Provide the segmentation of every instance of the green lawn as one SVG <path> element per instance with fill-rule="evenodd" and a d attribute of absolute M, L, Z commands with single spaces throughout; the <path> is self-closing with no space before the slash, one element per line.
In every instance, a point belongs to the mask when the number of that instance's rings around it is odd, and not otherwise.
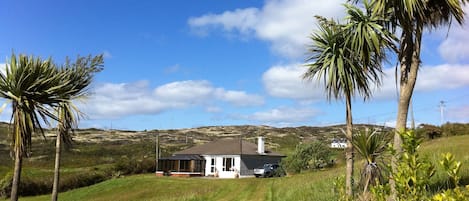
<path fill-rule="evenodd" d="M 228 200 L 306 200 L 331 200 L 333 197 L 331 178 L 343 171 L 336 169 L 321 172 L 301 174 L 288 177 L 263 179 L 257 178 L 229 179 L 191 178 L 183 178 L 157 177 L 152 174 L 139 175 L 116 179 L 109 180 L 95 185 L 66 192 L 59 195 L 59 199 L 64 200 L 85 200 L 106 201 L 110 200 L 114 201 L 141 200 Z M 41 196 L 21 198 L 21 200 L 51 200 L 47 194 L 46 196 Z"/>

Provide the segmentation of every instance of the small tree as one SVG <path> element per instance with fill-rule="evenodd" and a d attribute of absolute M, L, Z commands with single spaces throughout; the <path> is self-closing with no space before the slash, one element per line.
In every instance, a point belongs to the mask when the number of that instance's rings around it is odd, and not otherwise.
<path fill-rule="evenodd" d="M 298 173 L 305 170 L 310 170 L 319 169 L 331 164 L 332 156 L 332 151 L 327 145 L 320 141 L 313 141 L 315 142 L 305 144 L 301 144 L 297 145 L 295 150 L 293 154 L 285 159 L 282 164 L 284 164 L 285 168 L 290 172 Z"/>
<path fill-rule="evenodd" d="M 15 158 L 15 162 L 10 200 L 14 201 L 18 200 L 18 196 L 23 157 L 28 157 L 31 149 L 32 141 L 32 135 L 36 129 L 42 131 L 41 119 L 45 124 L 49 124 L 48 118 L 57 120 L 57 116 L 52 113 L 49 109 L 56 106 L 62 101 L 61 97 L 69 92 L 70 87 L 66 81 L 67 74 L 58 70 L 51 59 L 43 60 L 37 57 L 21 55 L 17 56 L 13 53 L 10 60 L 11 61 L 7 62 L 5 72 L 0 73 L 0 97 L 4 98 L 11 101 L 12 110 L 11 119 L 11 150 Z"/>
<path fill-rule="evenodd" d="M 372 12 L 370 4 L 364 1 L 365 11 L 352 5 L 346 4 L 347 14 L 347 20 L 346 24 L 341 24 L 333 20 L 328 20 L 322 17 L 318 17 L 319 30 L 311 35 L 312 46 L 309 49 L 310 57 L 307 58 L 307 71 L 303 74 L 303 79 L 310 80 L 316 79 L 323 82 L 326 94 L 328 100 L 345 100 L 345 115 L 347 146 L 345 155 L 346 161 L 346 190 L 347 196 L 353 197 L 354 152 L 352 144 L 353 138 L 352 100 L 356 95 L 360 95 L 365 101 L 372 96 L 372 86 L 380 87 L 382 70 L 381 65 L 386 56 L 386 50 L 393 47 L 393 35 L 380 25 L 384 19 Z"/>
<path fill-rule="evenodd" d="M 365 162 L 363 169 L 361 173 L 361 178 L 360 183 L 363 188 L 363 192 L 365 193 L 369 190 L 368 186 L 379 184 L 383 179 L 381 172 L 381 168 L 377 162 L 377 160 L 383 153 L 386 149 L 386 146 L 389 140 L 389 139 L 385 133 L 381 133 L 377 131 L 370 132 L 367 128 L 365 132 L 360 132 L 354 136 L 352 143 L 354 147 L 360 155 L 364 158 Z"/>
<path fill-rule="evenodd" d="M 63 94 L 62 97 L 63 101 L 56 107 L 58 119 L 56 143 L 56 152 L 53 187 L 52 192 L 52 201 L 57 201 L 58 197 L 60 173 L 60 166 L 62 143 L 63 142 L 67 147 L 71 145 L 71 141 L 72 139 L 70 134 L 78 125 L 79 116 L 82 114 L 76 105 L 74 105 L 73 100 L 84 98 L 88 96 L 87 90 L 92 81 L 94 74 L 102 70 L 103 56 L 100 55 L 92 58 L 91 56 L 85 57 L 78 57 L 76 61 L 72 63 L 67 59 L 65 65 L 59 70 L 67 72 L 68 77 L 63 78 L 69 83 L 70 89 L 70 93 Z"/>

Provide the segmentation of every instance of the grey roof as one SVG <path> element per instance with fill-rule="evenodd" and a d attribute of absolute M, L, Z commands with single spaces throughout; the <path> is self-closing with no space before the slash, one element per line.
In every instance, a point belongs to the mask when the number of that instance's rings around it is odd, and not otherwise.
<path fill-rule="evenodd" d="M 165 157 L 159 158 L 159 160 L 203 160 L 205 159 L 200 156 L 201 155 L 194 154 L 179 154 L 181 155 L 176 155 Z"/>
<path fill-rule="evenodd" d="M 210 155 L 239 155 L 242 148 L 242 155 L 255 155 L 278 156 L 284 156 L 284 155 L 265 149 L 265 153 L 261 154 L 257 153 L 257 145 L 253 143 L 242 140 L 242 146 L 240 146 L 240 139 L 223 139 L 221 140 L 215 141 L 193 147 L 174 153 L 174 155 L 185 155 L 189 154 Z"/>

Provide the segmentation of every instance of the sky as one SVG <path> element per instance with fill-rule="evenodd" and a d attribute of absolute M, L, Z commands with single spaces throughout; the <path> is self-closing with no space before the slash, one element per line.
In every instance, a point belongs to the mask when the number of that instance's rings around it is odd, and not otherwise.
<path fill-rule="evenodd" d="M 78 102 L 79 108 L 88 116 L 80 121 L 80 128 L 91 128 L 138 130 L 189 128 L 205 126 L 236 125 L 266 125 L 278 127 L 305 126 L 325 126 L 345 123 L 345 103 L 341 100 L 327 100 L 321 83 L 300 79 L 306 68 L 304 64 L 308 54 L 309 36 L 316 28 L 317 23 L 314 16 L 318 15 L 339 20 L 345 18 L 343 0 L 276 0 L 254 1 L 206 0 L 191 1 L 183 0 L 162 1 L 98 0 L 64 1 L 5 0 L 0 2 L 0 65 L 4 68 L 12 53 L 34 55 L 43 58 L 51 57 L 59 64 L 69 57 L 104 54 L 104 70 L 97 74 L 90 89 L 91 95 L 88 99 Z M 413 97 L 413 110 L 416 123 L 426 123 L 438 125 L 442 122 L 469 122 L 469 21 L 462 26 L 455 23 L 451 26 L 425 32 L 422 50 L 422 63 Z M 394 73 L 396 61 L 392 60 L 384 65 L 383 86 L 374 89 L 372 99 L 365 101 L 357 95 L 352 104 L 354 123 L 366 123 L 394 126 L 397 112 L 397 100 Z M 0 115 L 0 121 L 9 121 L 12 107 L 8 105 Z M 469 5 L 464 8 L 469 12 Z"/>

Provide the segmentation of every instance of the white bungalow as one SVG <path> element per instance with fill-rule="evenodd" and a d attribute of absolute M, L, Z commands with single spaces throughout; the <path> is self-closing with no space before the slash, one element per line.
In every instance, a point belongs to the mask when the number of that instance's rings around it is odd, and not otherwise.
<path fill-rule="evenodd" d="M 334 138 L 331 143 L 330 147 L 333 148 L 343 149 L 347 147 L 347 140 L 344 138 Z"/>
<path fill-rule="evenodd" d="M 223 178 L 231 178 L 253 176 L 253 169 L 259 167 L 266 163 L 279 163 L 281 159 L 284 155 L 266 150 L 265 149 L 263 137 L 258 137 L 258 145 L 243 140 L 235 139 L 227 139 L 211 142 L 174 153 L 173 156 L 159 159 L 157 175 L 161 175 L 182 176 L 186 177 L 195 176 L 211 176 Z"/>

